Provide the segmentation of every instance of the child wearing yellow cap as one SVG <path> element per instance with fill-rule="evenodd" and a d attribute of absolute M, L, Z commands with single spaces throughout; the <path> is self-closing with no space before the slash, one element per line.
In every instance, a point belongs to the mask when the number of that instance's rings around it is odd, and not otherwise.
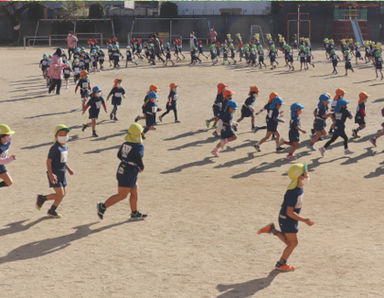
<path fill-rule="evenodd" d="M 0 183 L 0 188 L 3 187 L 7 187 L 12 185 L 13 181 L 6 168 L 5 165 L 8 164 L 16 159 L 16 156 L 14 155 L 9 156 L 8 153 L 9 148 L 11 144 L 11 140 L 12 136 L 15 132 L 11 130 L 9 126 L 5 124 L 0 124 L 0 179 L 2 180 Z"/>
<path fill-rule="evenodd" d="M 97 204 L 97 210 L 99 218 L 103 219 L 105 211 L 110 207 L 130 195 L 131 216 L 132 220 L 144 219 L 148 215 L 140 213 L 137 209 L 138 192 L 137 185 L 137 175 L 144 170 L 143 158 L 144 152 L 144 146 L 142 142 L 142 135 L 143 129 L 141 125 L 136 122 L 129 127 L 128 132 L 125 138 L 125 142 L 121 146 L 118 153 L 118 157 L 121 161 L 118 168 L 116 177 L 118 181 L 118 193 L 110 197 L 103 203 L 101 202 Z"/>
<path fill-rule="evenodd" d="M 48 211 L 48 216 L 59 218 L 62 216 L 56 210 L 59 205 L 66 194 L 66 188 L 67 184 L 66 177 L 66 170 L 71 176 L 75 172 L 67 165 L 68 153 L 68 148 L 67 143 L 69 139 L 68 133 L 71 131 L 66 125 L 62 124 L 55 128 L 55 144 L 50 148 L 47 160 L 47 174 L 49 183 L 49 187 L 53 188 L 55 192 L 48 195 L 42 195 L 40 194 L 37 196 L 36 207 L 39 211 L 45 202 L 45 201 L 52 200 L 54 201 L 51 207 Z"/>
<path fill-rule="evenodd" d="M 271 233 L 277 237 L 286 244 L 286 248 L 284 250 L 280 259 L 276 264 L 275 269 L 282 271 L 292 271 L 296 268 L 286 263 L 295 248 L 298 244 L 297 234 L 298 232 L 298 222 L 301 221 L 312 227 L 314 223 L 311 219 L 302 217 L 299 215 L 302 207 L 303 199 L 303 191 L 304 181 L 309 180 L 309 176 L 306 162 L 305 164 L 296 164 L 291 166 L 288 171 L 288 175 L 291 180 L 284 197 L 284 200 L 279 215 L 279 224 L 281 231 L 278 231 L 272 223 L 264 227 L 258 231 L 258 234 L 267 233 Z"/>

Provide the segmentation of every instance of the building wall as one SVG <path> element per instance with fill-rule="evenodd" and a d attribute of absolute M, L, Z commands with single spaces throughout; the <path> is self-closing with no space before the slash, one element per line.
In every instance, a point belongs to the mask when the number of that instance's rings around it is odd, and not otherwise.
<path fill-rule="evenodd" d="M 221 13 L 220 9 L 240 9 L 240 15 L 266 15 L 270 13 L 271 9 L 271 2 L 261 1 L 171 1 L 178 6 L 178 14 L 182 16 L 183 15 L 220 15 Z"/>

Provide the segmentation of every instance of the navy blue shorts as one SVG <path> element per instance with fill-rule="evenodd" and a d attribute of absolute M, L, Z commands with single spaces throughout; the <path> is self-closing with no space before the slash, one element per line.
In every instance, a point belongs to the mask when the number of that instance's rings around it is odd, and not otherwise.
<path fill-rule="evenodd" d="M 300 57 L 300 63 L 305 63 L 306 61 L 305 57 Z"/>
<path fill-rule="evenodd" d="M 120 164 L 118 169 L 117 172 L 116 177 L 118 181 L 118 186 L 121 187 L 132 188 L 136 187 L 137 178 L 138 174 L 138 170 L 130 165 Z"/>
<path fill-rule="evenodd" d="M 355 118 L 355 123 L 359 124 L 360 125 L 364 125 L 366 124 L 365 119 L 364 117 L 360 115 L 356 115 Z"/>
<path fill-rule="evenodd" d="M 70 74 L 64 74 L 64 79 L 68 79 L 70 76 Z"/>
<path fill-rule="evenodd" d="M 171 59 L 171 54 L 169 53 L 166 54 L 166 59 Z"/>
<path fill-rule="evenodd" d="M 7 171 L 6 167 L 4 165 L 0 165 L 0 174 L 6 173 Z"/>
<path fill-rule="evenodd" d="M 52 173 L 55 174 L 57 176 L 57 180 L 58 180 L 57 184 L 53 184 L 50 180 L 48 174 L 47 172 L 48 183 L 49 181 L 49 187 L 51 188 L 62 187 L 66 187 L 67 185 L 66 177 L 65 172 L 55 172 L 57 173 Z"/>
<path fill-rule="evenodd" d="M 82 98 L 88 98 L 89 97 L 88 90 L 80 90 L 81 99 Z"/>
<path fill-rule="evenodd" d="M 352 69 L 352 65 L 351 62 L 346 62 L 345 65 L 345 69 Z"/>
<path fill-rule="evenodd" d="M 299 142 L 300 138 L 299 140 L 299 132 L 295 129 L 291 130 L 289 132 L 289 140 L 291 143 L 298 142 Z"/>
<path fill-rule="evenodd" d="M 316 131 L 320 131 L 324 130 L 326 126 L 326 122 L 324 118 L 324 120 L 316 119 L 315 118 L 314 125 L 314 130 Z"/>
<path fill-rule="evenodd" d="M 230 126 L 223 125 L 223 127 L 221 131 L 221 139 L 231 138 L 231 137 L 235 135 L 235 133 Z"/>
<path fill-rule="evenodd" d="M 98 119 L 98 117 L 100 110 L 94 111 L 89 110 L 89 119 Z"/>
<path fill-rule="evenodd" d="M 243 105 L 241 111 L 241 117 L 243 118 L 252 116 L 252 111 L 247 107 Z"/>
<path fill-rule="evenodd" d="M 155 115 L 146 114 L 146 125 L 147 127 L 154 126 L 156 124 L 155 121 Z"/>
<path fill-rule="evenodd" d="M 277 128 L 278 124 L 276 123 L 267 122 L 267 131 L 270 132 L 276 132 L 277 130 Z"/>
<path fill-rule="evenodd" d="M 213 105 L 212 107 L 214 116 L 217 117 L 220 113 L 220 107 L 216 106 L 218 105 Z"/>
<path fill-rule="evenodd" d="M 338 61 L 333 61 L 332 63 L 334 68 L 335 67 L 336 67 L 338 63 Z"/>
<path fill-rule="evenodd" d="M 121 98 L 113 97 L 112 98 L 112 105 L 121 105 L 122 99 Z"/>
<path fill-rule="evenodd" d="M 278 220 L 281 231 L 283 234 L 288 233 L 298 233 L 298 221 L 296 221 L 287 217 L 286 219 L 282 218 L 279 216 Z"/>
<path fill-rule="evenodd" d="M 80 74 L 75 74 L 74 77 L 75 80 L 79 80 L 80 78 Z"/>

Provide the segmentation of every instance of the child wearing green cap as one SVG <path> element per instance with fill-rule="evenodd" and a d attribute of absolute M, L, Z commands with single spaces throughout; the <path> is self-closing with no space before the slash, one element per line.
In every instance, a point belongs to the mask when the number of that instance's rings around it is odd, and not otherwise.
<path fill-rule="evenodd" d="M 142 136 L 143 129 L 140 124 L 134 123 L 129 127 L 128 132 L 125 138 L 125 142 L 121 146 L 118 153 L 118 157 L 121 161 L 118 168 L 116 177 L 118 181 L 118 193 L 110 197 L 103 203 L 101 202 L 97 204 L 97 210 L 99 218 L 103 219 L 106 210 L 118 202 L 124 199 L 130 194 L 131 219 L 135 220 L 144 219 L 148 215 L 140 213 L 137 209 L 138 192 L 137 179 L 138 174 L 144 170 L 143 158 L 144 152 L 144 146 L 142 142 Z"/>
<path fill-rule="evenodd" d="M 286 246 L 279 261 L 276 263 L 275 268 L 281 271 L 292 271 L 296 268 L 286 263 L 295 248 L 298 244 L 297 234 L 298 232 L 298 222 L 301 221 L 306 223 L 307 225 L 311 226 L 315 223 L 310 219 L 299 216 L 302 207 L 303 199 L 303 191 L 304 181 L 310 180 L 306 163 L 304 164 L 296 164 L 291 166 L 288 171 L 288 175 L 291 180 L 284 197 L 284 200 L 279 215 L 279 224 L 281 231 L 276 229 L 273 223 L 269 224 L 258 231 L 258 234 L 267 233 L 271 233 L 277 237 L 286 244 Z"/>
<path fill-rule="evenodd" d="M 382 63 L 383 62 L 380 50 L 376 50 L 375 55 L 374 64 L 375 66 L 376 78 L 378 78 L 378 72 L 380 72 L 381 76 L 381 80 L 383 80 Z"/>
<path fill-rule="evenodd" d="M 45 201 L 52 200 L 54 201 L 51 207 L 48 211 L 48 215 L 52 217 L 60 218 L 62 216 L 56 210 L 66 194 L 66 188 L 67 184 L 66 177 L 66 170 L 70 175 L 74 175 L 74 171 L 69 167 L 67 163 L 68 155 L 68 147 L 66 143 L 68 142 L 69 138 L 68 134 L 70 130 L 68 127 L 62 124 L 56 127 L 55 132 L 55 141 L 54 145 L 50 148 L 47 160 L 47 174 L 49 183 L 49 187 L 54 188 L 55 193 L 52 193 L 48 195 L 42 195 L 40 194 L 37 196 L 36 207 L 39 211 L 45 202 Z"/>
<path fill-rule="evenodd" d="M 16 159 L 15 155 L 8 156 L 8 151 L 11 144 L 11 137 L 15 132 L 11 130 L 9 126 L 5 124 L 0 124 L 0 179 L 2 180 L 0 183 L 0 188 L 3 187 L 8 187 L 12 185 L 13 181 L 6 168 L 5 165 L 8 164 Z"/>

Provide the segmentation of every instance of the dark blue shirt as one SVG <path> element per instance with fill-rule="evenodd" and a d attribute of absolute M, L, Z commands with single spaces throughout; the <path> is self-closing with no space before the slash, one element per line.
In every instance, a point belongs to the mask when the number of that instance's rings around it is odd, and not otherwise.
<path fill-rule="evenodd" d="M 8 143 L 4 145 L 0 143 L 0 158 L 7 158 L 8 156 L 8 150 L 10 146 L 10 142 L 8 142 Z"/>
<path fill-rule="evenodd" d="M 113 98 L 117 99 L 115 98 L 121 99 L 123 94 L 124 96 L 125 94 L 125 90 L 122 88 L 114 87 L 110 92 L 108 96 L 112 95 L 112 99 Z"/>
<path fill-rule="evenodd" d="M 49 151 L 48 158 L 52 160 L 52 171 L 53 173 L 60 172 L 65 172 L 67 168 L 65 168 L 68 156 L 68 146 L 66 145 L 62 146 L 60 143 L 56 142 L 50 149 Z"/>
<path fill-rule="evenodd" d="M 254 103 L 256 99 L 255 97 L 251 96 L 250 96 L 246 99 L 245 104 L 247 106 L 252 106 Z"/>
<path fill-rule="evenodd" d="M 87 103 L 87 104 L 90 108 L 90 113 L 96 113 L 100 110 L 101 106 L 105 104 L 103 97 L 100 97 L 98 98 L 94 96 L 91 96 L 91 97 Z"/>
<path fill-rule="evenodd" d="M 303 188 L 300 188 L 296 187 L 295 189 L 291 190 L 287 190 L 285 194 L 283 203 L 281 206 L 280 215 L 288 217 L 286 211 L 287 211 L 287 207 L 293 207 L 295 212 L 298 214 L 300 213 L 302 207 L 303 197 Z"/>
<path fill-rule="evenodd" d="M 336 129 L 339 130 L 344 130 L 345 126 L 345 122 L 347 118 L 351 117 L 351 114 L 347 109 L 343 108 L 345 109 L 341 109 L 339 113 L 335 113 L 336 125 Z"/>
<path fill-rule="evenodd" d="M 226 109 L 224 112 L 220 113 L 220 114 L 219 118 L 223 121 L 223 125 L 228 126 L 230 126 L 231 121 L 233 118 L 233 114 L 229 112 L 229 109 Z"/>
<path fill-rule="evenodd" d="M 300 118 L 297 114 L 295 117 L 291 118 L 290 123 L 290 130 L 293 130 L 298 131 L 297 128 L 298 127 L 300 127 Z"/>
<path fill-rule="evenodd" d="M 144 166 L 142 162 L 142 159 L 144 155 L 144 145 L 141 143 L 136 143 L 126 142 L 121 145 L 121 146 L 118 152 L 118 157 L 121 161 L 123 163 L 129 164 L 139 169 L 143 170 Z M 134 164 L 136 165 L 132 165 L 132 163 Z"/>

